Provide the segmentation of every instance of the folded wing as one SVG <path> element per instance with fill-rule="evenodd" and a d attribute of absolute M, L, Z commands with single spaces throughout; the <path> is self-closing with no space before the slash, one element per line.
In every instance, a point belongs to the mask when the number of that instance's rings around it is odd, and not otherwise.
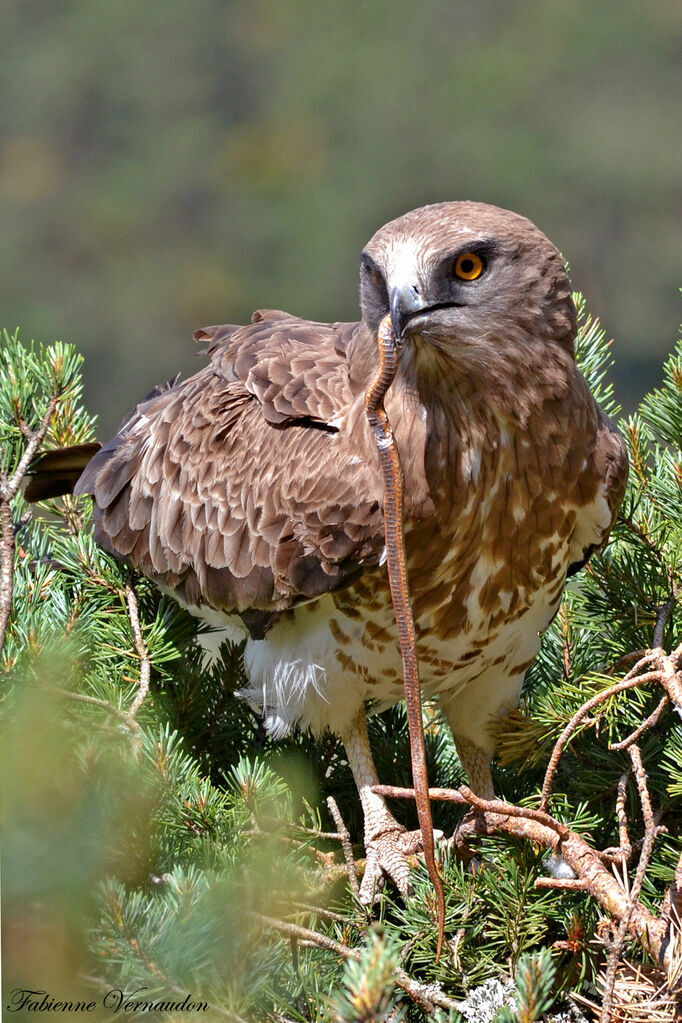
<path fill-rule="evenodd" d="M 383 546 L 382 487 L 376 457 L 344 425 L 347 411 L 358 400 L 351 387 L 345 347 L 358 325 L 313 323 L 272 311 L 257 313 L 249 327 L 216 327 L 197 332 L 197 340 L 207 340 L 211 364 L 189 379 L 157 390 L 138 406 L 113 439 L 91 460 L 75 491 L 94 494 L 98 542 L 162 584 L 170 585 L 190 605 L 205 602 L 218 609 L 242 611 L 252 608 L 278 610 L 350 583 L 368 564 L 376 564 Z"/>

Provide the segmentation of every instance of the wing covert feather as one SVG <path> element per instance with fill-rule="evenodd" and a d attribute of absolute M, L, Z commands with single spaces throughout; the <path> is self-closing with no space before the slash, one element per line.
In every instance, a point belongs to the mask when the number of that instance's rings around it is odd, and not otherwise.
<path fill-rule="evenodd" d="M 596 478 L 603 486 L 604 496 L 610 512 L 610 520 L 596 543 L 590 544 L 583 549 L 581 558 L 569 567 L 567 575 L 572 576 L 584 566 L 593 554 L 605 545 L 613 528 L 624 495 L 629 473 L 629 465 L 626 446 L 615 424 L 595 403 L 598 417 L 598 424 L 593 455 L 593 472 Z"/>
<path fill-rule="evenodd" d="M 141 571 L 170 586 L 189 603 L 206 602 L 220 609 L 242 611 L 252 608 L 278 610 L 336 588 L 356 578 L 366 564 L 376 564 L 383 546 L 382 481 L 374 455 L 336 425 L 354 399 L 344 349 L 356 325 L 311 323 L 274 311 L 256 313 L 250 327 L 207 328 L 194 336 L 207 341 L 212 363 L 188 380 L 154 392 L 134 411 L 115 438 L 93 458 L 78 484 L 78 492 L 94 494 L 98 541 L 114 553 L 126 556 Z"/>

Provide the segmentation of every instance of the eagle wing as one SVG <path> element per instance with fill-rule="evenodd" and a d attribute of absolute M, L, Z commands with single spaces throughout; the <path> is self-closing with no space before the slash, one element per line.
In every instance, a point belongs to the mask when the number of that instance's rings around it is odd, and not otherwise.
<path fill-rule="evenodd" d="M 350 583 L 368 564 L 377 565 L 383 548 L 382 483 L 377 458 L 362 440 L 365 432 L 345 429 L 345 415 L 357 399 L 350 382 L 346 348 L 359 324 L 316 324 L 277 311 L 259 311 L 247 327 L 210 327 L 196 333 L 195 338 L 207 341 L 210 364 L 185 382 L 173 382 L 152 392 L 134 411 L 113 439 L 90 461 L 75 490 L 95 496 L 96 539 L 116 555 L 126 557 L 139 571 L 172 588 L 189 605 L 205 603 L 222 610 L 263 609 L 277 611 Z"/>
<path fill-rule="evenodd" d="M 578 526 L 583 528 L 582 535 L 588 537 L 583 543 L 577 560 L 569 566 L 567 576 L 572 576 L 584 566 L 593 554 L 604 546 L 608 539 L 615 522 L 626 488 L 629 470 L 629 463 L 625 444 L 614 422 L 594 403 L 598 414 L 598 423 L 592 460 L 590 464 L 590 474 L 601 486 L 602 499 L 607 503 L 603 516 L 595 523 L 593 519 L 594 511 L 592 504 L 588 502 L 582 510 L 581 515 L 585 521 L 581 523 L 579 514 Z M 592 537 L 588 536 L 591 529 Z"/>

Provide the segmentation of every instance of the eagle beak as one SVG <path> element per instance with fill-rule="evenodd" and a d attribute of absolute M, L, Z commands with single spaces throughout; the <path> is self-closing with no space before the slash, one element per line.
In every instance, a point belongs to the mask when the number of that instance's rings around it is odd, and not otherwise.
<path fill-rule="evenodd" d="M 393 288 L 390 293 L 390 305 L 391 319 L 396 338 L 401 341 L 406 325 L 411 317 L 428 307 L 428 304 L 424 302 L 417 285 L 403 284 Z"/>

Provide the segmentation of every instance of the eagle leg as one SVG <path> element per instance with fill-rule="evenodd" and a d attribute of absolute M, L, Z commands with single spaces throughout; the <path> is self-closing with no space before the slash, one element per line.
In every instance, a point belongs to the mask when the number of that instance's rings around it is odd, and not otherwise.
<path fill-rule="evenodd" d="M 494 790 L 490 762 L 490 754 L 480 747 L 470 739 L 462 735 L 452 732 L 462 766 L 468 775 L 470 789 L 482 799 L 497 799 L 496 794 Z"/>
<path fill-rule="evenodd" d="M 365 711 L 362 707 L 341 735 L 363 808 L 366 864 L 359 895 L 360 901 L 367 906 L 372 904 L 386 877 L 392 880 L 403 895 L 411 895 L 409 857 L 417 852 L 421 842 L 421 831 L 408 832 L 405 827 L 398 823 L 388 809 L 383 798 L 372 791 L 372 787 L 380 783 L 369 744 Z"/>

